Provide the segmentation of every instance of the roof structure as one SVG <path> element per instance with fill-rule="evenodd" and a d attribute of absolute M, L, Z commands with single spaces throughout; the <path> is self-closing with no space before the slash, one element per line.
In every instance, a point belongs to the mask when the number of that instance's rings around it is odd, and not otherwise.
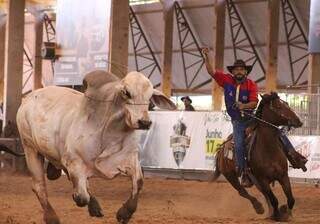
<path fill-rule="evenodd" d="M 215 29 L 213 20 L 215 0 L 179 0 L 178 3 L 183 14 L 185 21 L 180 21 L 179 14 L 177 23 L 177 13 L 175 13 L 173 40 L 173 57 L 172 80 L 173 89 L 177 92 L 182 91 L 192 91 L 204 93 L 210 93 L 212 84 L 208 81 L 209 77 L 203 65 L 199 71 L 200 61 L 198 67 L 191 68 L 185 76 L 185 69 L 183 65 L 183 56 L 181 48 L 181 41 L 179 38 L 179 26 L 184 26 L 190 29 L 193 35 L 187 34 L 182 32 L 182 39 L 185 38 L 184 59 L 185 67 L 191 66 L 199 60 L 199 50 L 196 46 L 203 47 L 212 47 Z M 263 88 L 265 83 L 264 78 L 264 68 L 266 63 L 267 15 L 268 6 L 266 0 L 229 0 L 227 5 L 226 14 L 226 24 L 224 66 L 229 65 L 234 63 L 236 51 L 237 58 L 241 58 L 252 64 L 254 63 L 254 68 L 250 76 L 253 80 L 257 81 L 259 86 Z M 310 0 L 281 0 L 278 49 L 278 85 L 284 88 L 287 86 L 307 84 L 307 64 L 308 62 L 307 41 L 309 21 L 309 14 Z M 159 1 L 158 3 L 135 5 L 132 8 L 158 63 L 161 65 L 163 34 L 164 25 L 162 11 L 162 5 Z M 132 36 L 130 36 L 129 43 L 129 70 L 135 70 L 136 68 Z M 161 78 L 160 72 L 155 70 L 151 76 L 151 79 L 155 85 L 160 82 Z M 146 48 L 137 53 L 149 57 L 150 55 L 150 50 Z M 140 64 L 148 65 L 149 61 L 147 59 Z M 233 26 L 233 30 L 229 28 Z"/>

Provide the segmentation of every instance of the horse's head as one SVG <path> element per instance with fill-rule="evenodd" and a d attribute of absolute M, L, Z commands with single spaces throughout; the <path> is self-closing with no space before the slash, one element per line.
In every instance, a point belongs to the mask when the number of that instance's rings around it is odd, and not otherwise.
<path fill-rule="evenodd" d="M 280 98 L 277 93 L 273 92 L 270 93 L 272 94 L 266 94 L 262 95 L 262 99 L 259 105 L 258 112 L 260 109 L 261 117 L 261 118 L 273 124 L 278 126 L 282 126 L 301 127 L 303 124 L 300 119 L 294 111 L 289 107 L 288 103 L 280 99 Z"/>

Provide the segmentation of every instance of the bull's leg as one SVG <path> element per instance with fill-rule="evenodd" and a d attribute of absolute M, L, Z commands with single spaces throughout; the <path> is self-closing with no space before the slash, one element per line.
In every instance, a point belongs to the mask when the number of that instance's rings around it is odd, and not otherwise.
<path fill-rule="evenodd" d="M 82 207 L 87 206 L 90 200 L 90 195 L 88 191 L 88 186 L 87 188 L 88 182 L 87 168 L 86 166 L 80 157 L 71 156 L 65 155 L 62 160 L 64 166 L 67 170 L 69 174 L 70 179 L 73 184 L 73 188 L 74 192 L 73 195 L 73 199 L 75 202 L 77 206 Z"/>
<path fill-rule="evenodd" d="M 128 222 L 133 214 L 136 210 L 137 209 L 138 197 L 140 191 L 141 191 L 143 184 L 143 176 L 140 164 L 138 159 L 138 155 L 136 152 L 132 157 L 132 159 L 130 163 L 130 169 L 126 171 L 130 176 L 131 174 L 132 182 L 132 192 L 131 196 L 122 206 L 118 211 L 117 214 L 117 219 L 120 223 L 124 224 L 128 223 Z"/>
<path fill-rule="evenodd" d="M 143 182 L 143 176 L 142 172 L 138 158 L 138 149 L 134 149 L 131 144 L 117 153 L 110 155 L 106 155 L 102 154 L 96 159 L 95 164 L 96 168 L 103 174 L 108 178 L 113 178 L 120 173 L 125 174 L 131 176 L 132 180 L 132 192 L 131 196 L 122 206 L 117 213 L 117 220 L 121 223 L 128 223 L 131 217 L 137 208 L 138 199 L 138 195 L 142 188 Z"/>
<path fill-rule="evenodd" d="M 74 191 L 73 195 L 73 199 L 77 205 L 77 206 L 82 207 L 88 205 L 88 211 L 91 217 L 103 217 L 103 215 L 102 210 L 96 198 L 89 193 L 87 168 L 81 158 L 72 156 L 65 156 L 64 155 L 63 162 L 67 170 L 70 179 L 73 184 Z"/>
<path fill-rule="evenodd" d="M 46 224 L 60 224 L 59 218 L 58 217 L 48 200 L 47 192 L 46 188 L 45 179 L 44 164 L 44 160 L 43 156 L 40 155 L 31 148 L 24 146 L 24 149 L 26 153 L 26 157 L 27 165 L 32 176 L 33 191 L 36 195 L 41 205 L 44 212 L 44 220 Z"/>
<path fill-rule="evenodd" d="M 88 211 L 90 215 L 90 216 L 95 217 L 102 217 L 104 216 L 100 205 L 97 200 L 94 196 L 90 195 L 90 200 L 88 206 Z"/>

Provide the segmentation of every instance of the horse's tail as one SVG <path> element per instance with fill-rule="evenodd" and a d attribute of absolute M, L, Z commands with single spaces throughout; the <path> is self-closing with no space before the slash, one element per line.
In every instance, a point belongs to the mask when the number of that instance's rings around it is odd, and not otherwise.
<path fill-rule="evenodd" d="M 219 168 L 219 156 L 220 150 L 218 151 L 217 152 L 215 156 L 215 167 L 213 171 L 213 175 L 211 177 L 210 182 L 212 182 L 216 181 L 221 174 L 221 172 Z"/>

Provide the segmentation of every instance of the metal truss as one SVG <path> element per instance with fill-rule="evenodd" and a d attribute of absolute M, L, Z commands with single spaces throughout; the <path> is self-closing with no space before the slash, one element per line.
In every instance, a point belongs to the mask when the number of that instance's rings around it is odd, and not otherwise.
<path fill-rule="evenodd" d="M 157 71 L 161 74 L 161 69 L 157 60 L 154 54 L 143 30 L 134 12 L 132 7 L 130 5 L 129 15 L 130 25 L 132 37 L 132 44 L 134 52 L 135 62 L 137 71 L 142 72 L 150 79 L 155 73 Z M 156 87 L 160 86 L 160 83 L 153 83 L 155 88 Z"/>
<path fill-rule="evenodd" d="M 186 89 L 190 89 L 194 90 L 204 85 L 205 84 L 201 84 L 195 87 L 193 84 L 200 72 L 204 64 L 204 59 L 202 55 L 201 50 L 197 41 L 182 10 L 178 2 L 175 2 L 174 4 L 176 19 L 180 45 L 183 69 L 185 81 L 185 85 Z M 198 51 L 194 51 L 195 48 Z"/>
<path fill-rule="evenodd" d="M 56 33 L 55 28 L 55 21 L 51 19 L 48 15 L 49 14 L 44 13 L 43 18 L 47 40 L 47 42 L 54 42 L 56 41 L 55 36 Z M 54 73 L 54 62 L 55 61 L 51 60 L 51 66 L 53 75 Z"/>
<path fill-rule="evenodd" d="M 254 81 L 258 83 L 265 80 L 265 74 L 266 72 L 263 64 L 255 48 L 246 28 L 241 18 L 237 8 L 235 5 L 234 0 L 227 0 L 227 6 L 229 18 L 230 27 L 232 40 L 234 56 L 235 59 L 239 59 L 240 54 L 242 59 L 247 63 L 250 64 L 261 71 L 261 77 Z"/>
<path fill-rule="evenodd" d="M 32 61 L 32 57 L 30 53 L 30 52 L 26 46 L 25 45 L 23 51 L 24 49 L 23 66 L 23 77 L 27 76 L 23 84 L 23 88 L 25 87 L 32 76 L 34 71 L 34 67 Z"/>
<path fill-rule="evenodd" d="M 304 83 L 300 81 L 302 76 L 306 70 L 308 66 L 308 40 L 303 30 L 301 25 L 298 20 L 295 13 L 289 0 L 281 0 L 282 5 L 283 23 L 284 21 L 285 33 L 287 42 L 287 46 L 289 58 L 291 75 L 292 85 L 298 85 Z M 295 51 L 295 53 L 292 52 Z"/>
<path fill-rule="evenodd" d="M 48 14 L 45 13 L 43 16 L 44 24 L 45 24 L 45 28 L 47 40 L 47 42 L 55 42 L 55 32 L 56 34 L 55 27 L 55 22 L 50 18 L 49 18 Z"/>

